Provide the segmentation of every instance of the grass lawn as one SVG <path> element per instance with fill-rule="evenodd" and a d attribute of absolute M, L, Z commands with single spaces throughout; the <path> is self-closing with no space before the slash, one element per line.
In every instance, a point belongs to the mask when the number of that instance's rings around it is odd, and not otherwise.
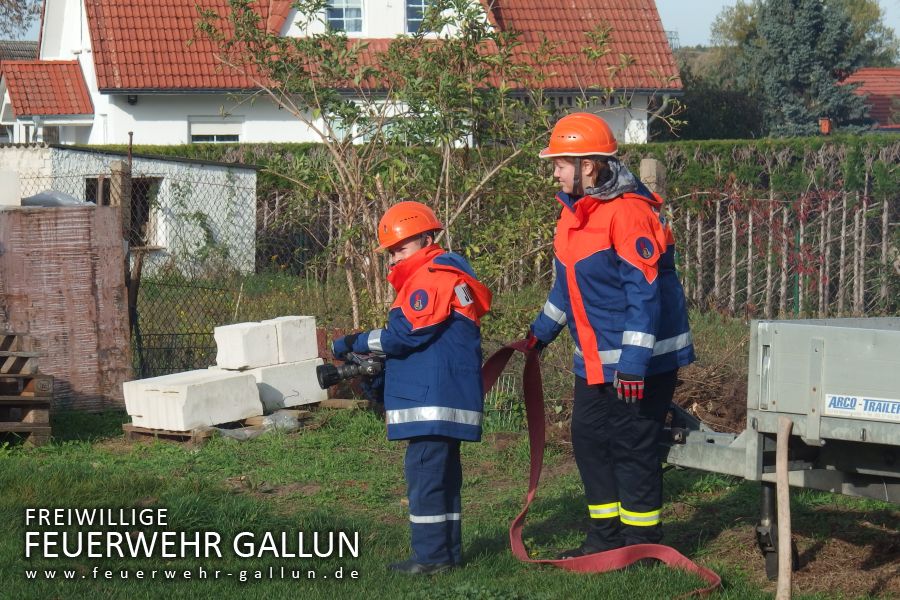
<path fill-rule="evenodd" d="M 425 579 L 388 574 L 385 564 L 408 556 L 408 531 L 402 475 L 403 443 L 387 443 L 381 419 L 369 411 L 318 411 L 312 428 L 294 433 L 271 433 L 246 442 L 216 437 L 200 449 L 164 442 L 126 444 L 118 426 L 128 418 L 123 414 L 57 416 L 54 443 L 38 449 L 0 447 L 1 598 L 392 598 L 439 599 L 674 598 L 701 585 L 695 577 L 659 566 L 598 575 L 582 575 L 518 563 L 508 551 L 508 523 L 518 511 L 525 492 L 528 442 L 522 432 L 502 432 L 489 421 L 485 442 L 464 445 L 464 568 Z M 757 486 L 725 477 L 686 471 L 667 472 L 665 516 L 668 543 L 724 576 L 723 598 L 768 598 L 775 587 L 764 580 L 762 561 L 752 543 L 758 504 Z M 24 531 L 37 529 L 75 531 L 75 527 L 25 527 L 25 508 L 158 507 L 168 508 L 168 530 L 219 532 L 224 558 L 128 559 L 24 558 Z M 863 549 L 895 538 L 898 521 L 894 506 L 838 496 L 800 492 L 793 494 L 796 528 L 800 536 L 801 554 L 823 555 L 822 544 L 836 535 Z M 579 479 L 564 443 L 549 448 L 541 489 L 525 533 L 534 557 L 548 557 L 581 541 L 584 509 Z M 347 531 L 360 533 L 359 558 L 238 558 L 231 550 L 231 539 L 239 532 Z M 868 585 L 855 593 L 839 586 L 817 587 L 820 575 L 798 580 L 799 598 L 891 597 L 891 583 L 879 583 L 880 571 L 865 574 Z M 268 568 L 302 571 L 300 580 L 268 580 Z M 178 571 L 178 579 L 166 581 L 164 571 Z M 26 579 L 25 570 L 38 570 L 36 579 Z M 48 579 L 43 570 L 55 570 L 57 579 Z M 333 573 L 343 567 L 344 579 L 336 580 Z M 185 570 L 193 572 L 190 581 L 180 577 Z M 65 570 L 73 571 L 73 579 L 63 580 Z M 144 580 L 135 580 L 137 570 L 144 571 Z M 113 579 L 101 579 L 108 569 Z M 201 568 L 208 578 L 197 579 Z M 98 566 L 101 580 L 92 576 Z"/>

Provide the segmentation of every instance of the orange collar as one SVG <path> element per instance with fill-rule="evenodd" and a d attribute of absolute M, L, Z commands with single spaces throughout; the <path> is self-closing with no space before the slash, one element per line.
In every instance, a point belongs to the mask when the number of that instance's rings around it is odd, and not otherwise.
<path fill-rule="evenodd" d="M 432 245 L 422 248 L 410 257 L 401 261 L 391 268 L 387 278 L 392 287 L 398 292 L 409 278 L 413 274 L 426 264 L 438 256 L 445 252 L 437 243 Z"/>

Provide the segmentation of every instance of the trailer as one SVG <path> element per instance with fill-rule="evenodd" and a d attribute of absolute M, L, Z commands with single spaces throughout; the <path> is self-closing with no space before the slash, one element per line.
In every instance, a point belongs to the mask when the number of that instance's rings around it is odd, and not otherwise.
<path fill-rule="evenodd" d="M 775 454 L 779 417 L 788 417 L 793 423 L 788 452 L 789 484 L 793 486 L 900 503 L 900 317 L 862 318 L 751 321 L 746 429 L 739 434 L 716 432 L 677 406 L 661 448 L 664 463 L 735 476 L 761 483 L 761 514 L 756 529 L 757 542 L 765 559 L 767 576 L 773 580 L 778 572 L 777 512 L 775 506 Z M 793 554 L 795 570 L 797 559 L 795 548 Z"/>

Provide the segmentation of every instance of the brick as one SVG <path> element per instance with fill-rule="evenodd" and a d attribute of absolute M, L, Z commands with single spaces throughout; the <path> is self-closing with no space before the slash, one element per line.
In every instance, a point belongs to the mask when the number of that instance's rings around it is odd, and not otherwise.
<path fill-rule="evenodd" d="M 214 336 L 217 346 L 216 366 L 226 369 L 236 370 L 260 367 L 279 364 L 276 328 L 274 324 L 250 322 L 217 327 L 214 330 Z"/>
<path fill-rule="evenodd" d="M 311 316 L 285 316 L 263 321 L 263 324 L 275 324 L 279 358 L 278 363 L 291 363 L 310 360 L 318 356 L 315 318 Z"/>
<path fill-rule="evenodd" d="M 135 426 L 176 431 L 187 431 L 234 421 L 261 414 L 262 408 L 255 379 L 251 374 L 222 370 L 196 370 L 123 383 L 126 408 Z"/>

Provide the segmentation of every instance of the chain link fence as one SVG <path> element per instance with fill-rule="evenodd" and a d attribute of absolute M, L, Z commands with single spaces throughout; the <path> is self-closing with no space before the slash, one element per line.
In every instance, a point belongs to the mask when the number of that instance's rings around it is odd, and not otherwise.
<path fill-rule="evenodd" d="M 50 206 L 87 202 L 102 205 L 129 206 L 131 211 L 122 213 L 123 236 L 128 242 L 127 260 L 123 267 L 128 292 L 134 377 L 143 378 L 214 365 L 216 350 L 212 329 L 220 325 L 299 313 L 299 298 L 293 293 L 297 276 L 285 276 L 272 262 L 274 242 L 257 229 L 257 198 L 255 178 L 223 177 L 221 173 L 182 168 L 178 173 L 121 169 L 33 175 L 22 174 L 20 183 L 24 204 Z M 275 236 L 285 248 L 284 232 L 276 232 Z"/>
<path fill-rule="evenodd" d="M 148 377 L 213 365 L 216 349 L 212 332 L 216 326 L 292 314 L 314 314 L 327 326 L 347 327 L 346 276 L 331 250 L 345 238 L 338 202 L 326 194 L 270 182 L 258 189 L 256 174 L 196 161 L 180 169 L 136 163 L 129 177 L 127 168 L 82 168 L 42 175 L 24 173 L 20 176 L 23 197 L 52 189 L 82 201 L 131 207 L 123 215 L 123 234 L 129 246 L 126 274 L 128 288 L 135 377 Z M 749 317 L 818 317 L 897 314 L 900 309 L 900 200 L 898 190 L 872 195 L 831 188 L 814 188 L 790 198 L 753 192 L 700 191 L 667 200 L 676 235 L 679 268 L 689 301 L 698 308 Z M 516 293 L 527 285 L 548 290 L 551 281 L 553 217 L 549 214 L 527 225 L 530 235 L 510 235 L 502 241 L 506 255 L 516 259 L 502 264 L 501 274 L 487 279 L 496 294 Z M 479 273 L 497 271 L 498 260 L 486 246 L 476 250 L 472 241 L 510 210 L 510 197 L 493 190 L 473 202 L 453 228 L 454 250 L 467 255 Z M 513 389 L 501 386 L 489 400 L 502 412 Z M 370 272 L 381 273 L 381 265 L 373 265 Z"/>

